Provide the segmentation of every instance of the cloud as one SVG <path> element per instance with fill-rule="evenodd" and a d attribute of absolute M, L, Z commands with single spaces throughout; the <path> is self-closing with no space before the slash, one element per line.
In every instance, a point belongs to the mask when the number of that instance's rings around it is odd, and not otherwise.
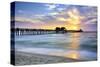
<path fill-rule="evenodd" d="M 52 10 L 56 8 L 58 6 L 55 4 L 46 4 L 45 6 L 49 7 L 48 8 L 48 10 Z"/>
<path fill-rule="evenodd" d="M 62 17 L 59 17 L 55 19 L 58 21 L 67 21 L 67 19 Z"/>
<path fill-rule="evenodd" d="M 47 15 L 52 15 L 50 16 L 54 15 L 58 15 L 60 13 L 56 12 L 52 12 Z"/>
<path fill-rule="evenodd" d="M 70 18 L 78 18 L 80 16 L 79 12 L 77 8 L 74 8 L 70 9 L 67 13 Z"/>
<path fill-rule="evenodd" d="M 94 19 L 88 20 L 84 23 L 86 24 L 96 24 L 97 22 L 97 18 L 92 18 Z"/>
<path fill-rule="evenodd" d="M 83 21 L 85 24 L 97 24 L 97 14 L 96 13 L 98 12 L 92 12 L 92 14 L 90 10 L 89 14 L 85 15 L 85 17 Z"/>
<path fill-rule="evenodd" d="M 39 23 L 37 22 L 41 23 L 42 21 L 38 19 L 34 19 L 21 17 L 15 17 L 15 21 L 24 22 L 28 22 L 35 23 Z"/>
<path fill-rule="evenodd" d="M 97 15 L 97 8 L 95 7 L 90 7 L 86 6 L 88 7 L 81 7 L 81 12 L 82 10 L 81 16 L 82 14 L 85 18 L 86 19 L 95 17 L 96 19 Z"/>
<path fill-rule="evenodd" d="M 66 9 L 67 8 L 57 8 L 58 11 L 62 11 Z"/>
<path fill-rule="evenodd" d="M 43 18 L 44 20 L 46 15 L 42 14 L 37 14 L 35 15 L 34 15 L 30 18 L 38 19 L 42 20 Z"/>
<path fill-rule="evenodd" d="M 84 17 L 80 15 L 80 13 L 78 9 L 74 7 L 74 8 L 69 9 L 67 12 L 68 18 L 67 17 L 67 22 L 69 22 L 71 24 L 80 24 Z"/>

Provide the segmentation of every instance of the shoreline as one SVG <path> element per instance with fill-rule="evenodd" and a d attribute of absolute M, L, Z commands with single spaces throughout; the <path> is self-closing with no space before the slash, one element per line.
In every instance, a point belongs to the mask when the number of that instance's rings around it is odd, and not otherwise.
<path fill-rule="evenodd" d="M 72 62 L 85 61 L 83 60 L 77 60 L 69 58 L 62 57 L 58 56 L 55 56 L 45 55 L 33 53 L 35 54 L 32 53 L 29 53 L 25 52 L 15 51 L 15 64 L 16 66 L 23 65 L 30 65 L 35 64 L 33 65 L 40 64 L 46 64 L 57 63 L 61 63 Z"/>

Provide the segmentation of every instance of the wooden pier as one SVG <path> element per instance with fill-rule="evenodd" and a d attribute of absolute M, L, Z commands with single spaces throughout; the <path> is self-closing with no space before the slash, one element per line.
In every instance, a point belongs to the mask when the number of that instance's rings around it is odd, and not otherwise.
<path fill-rule="evenodd" d="M 23 35 L 37 35 L 50 34 L 63 34 L 69 32 L 83 32 L 82 29 L 78 30 L 67 30 L 63 27 L 59 28 L 60 27 L 56 27 L 54 30 L 48 29 L 32 29 L 18 28 L 11 28 L 11 34 L 14 35 L 20 36 Z"/>
<path fill-rule="evenodd" d="M 18 35 L 16 36 L 27 35 L 37 35 L 50 34 L 62 33 L 66 33 L 63 31 L 59 31 L 59 33 L 57 29 L 57 31 L 55 30 L 43 29 L 25 29 L 21 28 L 17 28 L 15 29 L 11 29 L 11 34 Z"/>

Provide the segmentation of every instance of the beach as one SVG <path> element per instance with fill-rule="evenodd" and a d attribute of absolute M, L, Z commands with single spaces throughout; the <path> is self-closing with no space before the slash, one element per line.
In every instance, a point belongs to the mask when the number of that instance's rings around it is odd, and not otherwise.
<path fill-rule="evenodd" d="M 55 63 L 61 63 L 66 62 L 64 63 L 69 62 L 83 61 L 81 60 L 77 60 L 69 58 L 62 57 L 58 56 L 52 56 L 48 55 L 34 54 L 25 52 L 21 52 L 17 51 L 15 53 L 15 58 L 16 62 L 15 60 L 15 65 L 19 66 L 20 65 L 25 65 L 38 64 L 46 64 L 50 63 L 48 64 Z"/>

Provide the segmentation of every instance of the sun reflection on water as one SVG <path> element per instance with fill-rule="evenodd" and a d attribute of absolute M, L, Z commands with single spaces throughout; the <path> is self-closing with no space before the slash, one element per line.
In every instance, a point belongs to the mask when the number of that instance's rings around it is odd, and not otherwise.
<path fill-rule="evenodd" d="M 79 59 L 80 57 L 80 55 L 78 51 L 80 48 L 80 33 L 73 33 L 70 35 L 71 37 L 70 41 L 71 39 L 71 44 L 69 44 L 69 46 L 70 50 L 67 52 L 66 57 L 74 59 Z"/>

